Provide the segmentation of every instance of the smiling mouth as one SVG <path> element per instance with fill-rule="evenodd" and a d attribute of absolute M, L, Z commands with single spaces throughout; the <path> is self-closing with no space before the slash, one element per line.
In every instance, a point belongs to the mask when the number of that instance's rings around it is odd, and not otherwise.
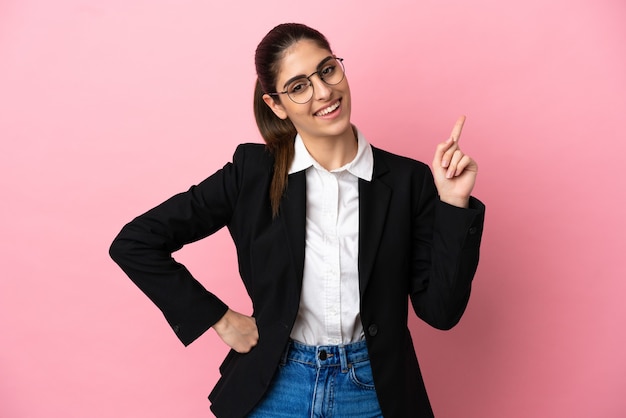
<path fill-rule="evenodd" d="M 314 114 L 316 116 L 324 116 L 336 110 L 340 106 L 340 102 L 339 100 L 337 101 L 331 105 L 319 111 Z"/>

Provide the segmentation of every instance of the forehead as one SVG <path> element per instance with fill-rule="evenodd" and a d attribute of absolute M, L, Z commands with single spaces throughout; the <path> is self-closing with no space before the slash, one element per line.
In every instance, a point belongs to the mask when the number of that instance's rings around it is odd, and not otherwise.
<path fill-rule="evenodd" d="M 278 71 L 277 84 L 280 84 L 290 78 L 299 75 L 308 75 L 317 69 L 318 64 L 332 54 L 329 50 L 319 47 L 314 41 L 308 40 L 302 40 L 297 42 L 286 50 L 280 62 Z"/>

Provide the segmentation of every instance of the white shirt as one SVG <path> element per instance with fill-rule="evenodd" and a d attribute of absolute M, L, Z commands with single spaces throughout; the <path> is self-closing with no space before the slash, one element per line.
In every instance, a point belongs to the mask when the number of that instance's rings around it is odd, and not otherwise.
<path fill-rule="evenodd" d="M 306 204 L 305 257 L 302 290 L 298 315 L 291 333 L 291 338 L 308 345 L 338 345 L 359 341 L 365 336 L 360 319 L 358 263 L 359 229 L 359 207 L 358 178 L 371 181 L 373 170 L 373 156 L 371 147 L 362 134 L 358 132 L 358 151 L 353 161 L 335 170 L 328 171 L 315 161 L 306 148 L 299 134 L 295 139 L 295 155 L 288 174 L 306 170 Z"/>

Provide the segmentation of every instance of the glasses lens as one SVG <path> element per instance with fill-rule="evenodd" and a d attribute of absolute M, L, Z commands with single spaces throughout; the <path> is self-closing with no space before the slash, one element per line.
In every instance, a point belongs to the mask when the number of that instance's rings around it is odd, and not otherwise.
<path fill-rule="evenodd" d="M 325 83 L 331 85 L 335 85 L 339 83 L 344 79 L 345 73 L 342 60 L 338 59 L 329 60 L 319 72 L 320 76 Z"/>
<path fill-rule="evenodd" d="M 308 102 L 311 98 L 313 93 L 313 89 L 310 81 L 305 77 L 301 78 L 293 81 L 288 85 L 286 90 L 288 95 L 294 102 L 302 104 Z"/>

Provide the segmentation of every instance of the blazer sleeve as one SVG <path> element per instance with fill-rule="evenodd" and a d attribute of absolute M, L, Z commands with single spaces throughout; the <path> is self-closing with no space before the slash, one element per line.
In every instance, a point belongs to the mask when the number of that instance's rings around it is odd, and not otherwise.
<path fill-rule="evenodd" d="M 125 225 L 110 247 L 109 254 L 128 276 L 159 308 L 182 343 L 188 345 L 207 330 L 225 314 L 227 307 L 219 298 L 205 289 L 182 264 L 175 261 L 172 254 L 184 245 L 201 239 L 217 231 L 228 223 L 232 215 L 238 196 L 240 173 L 244 165 L 244 146 L 238 146 L 232 161 L 204 181 L 184 192 L 174 196 Z"/>
<path fill-rule="evenodd" d="M 419 317 L 437 329 L 450 329 L 458 323 L 465 310 L 469 300 L 472 282 L 477 269 L 484 222 L 485 210 L 484 204 L 474 197 L 470 197 L 469 208 L 460 208 L 445 203 L 439 200 L 430 172 L 428 172 L 421 189 L 420 197 L 414 209 L 413 236 L 413 269 L 410 293 L 414 310 Z"/>

